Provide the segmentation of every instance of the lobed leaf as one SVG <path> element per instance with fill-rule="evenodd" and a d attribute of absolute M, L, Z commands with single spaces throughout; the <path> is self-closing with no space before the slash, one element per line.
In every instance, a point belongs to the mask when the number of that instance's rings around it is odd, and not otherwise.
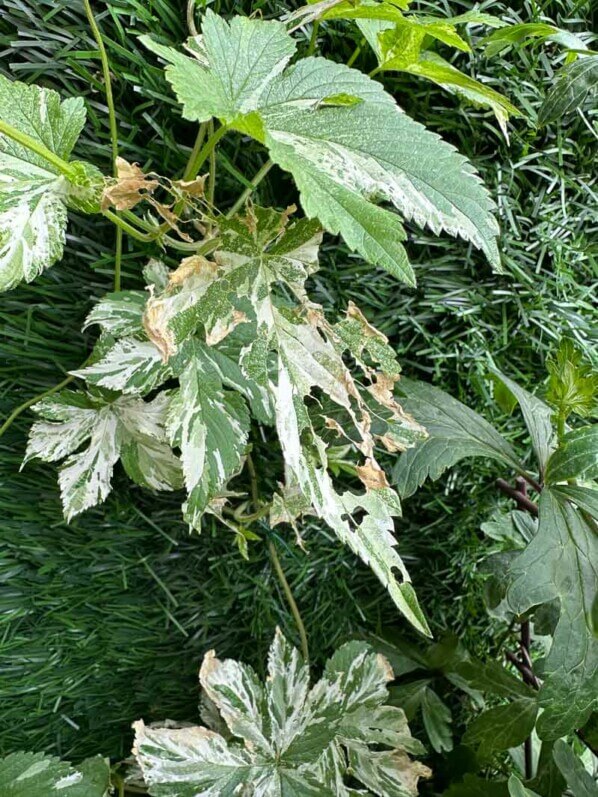
<path fill-rule="evenodd" d="M 57 758 L 40 753 L 16 752 L 0 759 L 0 793 L 5 797 L 48 797 L 55 794 L 61 797 L 108 797 L 110 791 L 110 770 L 109 761 L 99 756 L 85 760 L 79 766 L 73 766 Z"/>

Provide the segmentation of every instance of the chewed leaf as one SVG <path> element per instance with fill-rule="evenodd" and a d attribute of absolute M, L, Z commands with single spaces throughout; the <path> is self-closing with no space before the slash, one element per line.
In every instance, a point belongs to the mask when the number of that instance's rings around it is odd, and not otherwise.
<path fill-rule="evenodd" d="M 0 290 L 8 290 L 22 281 L 30 282 L 62 257 L 67 219 L 66 209 L 69 196 L 69 182 L 51 163 L 25 146 L 0 133 Z M 85 121 L 85 109 L 82 98 L 71 98 L 62 102 L 56 92 L 33 85 L 29 86 L 0 75 L 0 119 L 31 137 L 64 160 L 69 157 Z"/>
<path fill-rule="evenodd" d="M 146 403 L 137 398 L 123 396 L 111 402 L 83 393 L 64 391 L 38 403 L 33 408 L 41 418 L 31 427 L 25 462 L 35 457 L 47 461 L 54 461 L 68 457 L 58 474 L 65 517 L 69 520 L 86 509 L 104 501 L 110 492 L 114 466 L 121 456 L 130 475 L 137 481 L 158 490 L 171 490 L 180 486 L 180 466 L 165 441 L 164 427 L 166 404 L 164 394 L 158 395 L 152 402 Z M 87 448 L 80 449 L 87 440 Z"/>
<path fill-rule="evenodd" d="M 416 797 L 418 778 L 429 776 L 429 770 L 407 756 L 407 752 L 423 750 L 411 736 L 402 710 L 384 705 L 388 697 L 386 682 L 393 676 L 387 662 L 366 645 L 351 643 L 338 650 L 328 664 L 323 677 L 310 690 L 309 671 L 298 653 L 277 630 L 268 658 L 268 678 L 263 685 L 250 667 L 230 659 L 221 661 L 210 651 L 201 666 L 200 679 L 213 713 L 219 711 L 236 741 L 228 741 L 223 735 L 199 726 L 181 729 L 146 727 L 143 722 L 135 723 L 135 754 L 151 794 L 234 795 L 240 786 L 253 795 L 295 795 L 303 797 L 335 797 L 357 793 L 344 783 L 349 777 L 372 789 L 375 794 Z M 393 786 L 388 792 L 380 790 L 387 783 Z M 221 720 L 210 723 L 222 728 Z M 368 755 L 376 765 L 367 762 Z"/>

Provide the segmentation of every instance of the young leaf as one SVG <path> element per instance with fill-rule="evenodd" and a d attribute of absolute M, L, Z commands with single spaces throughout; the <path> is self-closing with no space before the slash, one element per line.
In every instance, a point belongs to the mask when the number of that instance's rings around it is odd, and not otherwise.
<path fill-rule="evenodd" d="M 218 733 L 202 727 L 180 729 L 148 728 L 141 721 L 135 724 L 136 735 L 134 751 L 152 795 L 166 794 L 193 795 L 197 794 L 232 795 L 240 785 L 255 795 L 301 795 L 317 797 L 348 797 L 353 793 L 344 782 L 350 774 L 376 794 L 394 797 L 417 795 L 417 780 L 430 774 L 426 767 L 409 759 L 407 752 L 421 752 L 421 746 L 411 738 L 402 710 L 384 705 L 388 695 L 385 683 L 393 676 L 387 662 L 362 643 L 347 643 L 329 660 L 322 679 L 310 689 L 308 669 L 278 630 L 268 657 L 268 678 L 263 686 L 252 668 L 232 660 L 218 661 L 212 651 L 206 655 L 200 671 L 201 684 L 237 742 L 230 742 Z"/>
<path fill-rule="evenodd" d="M 546 483 L 551 484 L 578 477 L 583 480 L 589 480 L 595 478 L 598 474 L 598 424 L 581 427 L 566 434 L 557 449 L 552 455 L 548 463 L 546 471 Z"/>
<path fill-rule="evenodd" d="M 108 797 L 110 790 L 110 768 L 108 760 L 98 757 L 87 759 L 77 766 L 73 766 L 57 758 L 39 753 L 17 752 L 0 759 L 0 793 L 5 797 L 48 797 L 55 794 L 61 797 Z"/>
<path fill-rule="evenodd" d="M 552 412 L 551 408 L 535 396 L 501 373 L 496 369 L 491 369 L 492 373 L 499 379 L 502 384 L 514 397 L 518 402 L 531 438 L 533 448 L 537 458 L 540 472 L 544 472 L 548 459 L 555 447 L 555 435 L 552 423 Z"/>
<path fill-rule="evenodd" d="M 565 338 L 561 342 L 556 352 L 547 359 L 546 365 L 550 375 L 546 399 L 555 408 L 557 416 L 566 419 L 573 413 L 583 417 L 592 415 L 596 407 L 598 395 L 598 375 L 592 368 L 590 364 L 584 361 L 583 354 L 569 339 Z"/>
<path fill-rule="evenodd" d="M 228 482 L 241 468 L 247 442 L 249 426 L 249 415 L 243 398 L 238 394 L 224 389 L 221 378 L 198 341 L 191 341 L 181 354 L 182 365 L 179 375 L 180 388 L 173 394 L 168 411 L 167 427 L 171 445 L 180 448 L 182 464 L 188 496 L 184 509 L 185 518 L 193 528 L 200 529 L 200 520 L 211 500 L 218 496 Z"/>
<path fill-rule="evenodd" d="M 393 477 L 402 498 L 412 495 L 429 477 L 434 480 L 440 477 L 444 471 L 466 457 L 477 456 L 490 457 L 517 469 L 522 468 L 512 447 L 486 420 L 449 395 L 431 385 L 402 378 L 399 386 L 401 392 L 407 397 L 402 402 L 405 409 L 416 416 L 428 431 L 429 437 L 401 455 L 393 471 Z"/>
<path fill-rule="evenodd" d="M 480 758 L 487 758 L 493 754 L 522 744 L 529 736 L 534 728 L 538 711 L 538 703 L 534 696 L 526 698 L 518 698 L 508 703 L 488 709 L 480 715 L 469 725 L 463 738 L 464 743 L 477 748 Z"/>
<path fill-rule="evenodd" d="M 598 54 L 590 54 L 561 69 L 553 86 L 546 97 L 538 115 L 538 125 L 542 126 L 561 119 L 567 114 L 572 112 L 582 106 L 588 96 L 592 96 L 596 91 L 598 84 Z"/>
<path fill-rule="evenodd" d="M 307 216 L 318 218 L 329 232 L 341 234 L 352 249 L 411 284 L 414 277 L 399 241 L 405 236 L 397 216 L 372 204 L 372 198 L 389 201 L 406 217 L 439 233 L 443 230 L 472 242 L 498 267 L 497 228 L 492 212 L 495 207 L 469 163 L 450 147 L 403 114 L 379 84 L 350 68 L 311 57 L 283 70 L 296 47 L 281 23 L 235 18 L 229 25 L 209 10 L 205 14 L 201 40 L 188 46 L 196 60 L 144 38 L 144 43 L 168 61 L 167 74 L 188 118 L 201 121 L 216 116 L 224 123 L 265 142 L 275 163 L 294 174 Z M 363 101 L 342 106 L 326 105 L 333 84 L 335 95 L 343 94 Z M 262 52 L 267 40 L 269 51 L 256 63 L 254 54 Z M 230 68 L 229 52 L 240 53 Z"/>
<path fill-rule="evenodd" d="M 554 760 L 567 783 L 568 789 L 574 797 L 598 797 L 598 785 L 592 775 L 587 771 L 582 762 L 574 753 L 569 745 L 561 739 L 555 742 L 553 753 Z"/>
<path fill-rule="evenodd" d="M 32 409 L 43 419 L 32 425 L 24 463 L 36 457 L 50 463 L 68 457 L 58 474 L 65 516 L 68 521 L 86 509 L 104 501 L 111 489 L 111 480 L 114 467 L 120 456 L 130 477 L 142 484 L 157 490 L 172 490 L 181 486 L 180 464 L 166 443 L 164 427 L 167 396 L 161 393 L 152 402 L 146 403 L 137 398 L 124 396 L 111 400 L 81 392 L 63 391 L 37 403 Z M 78 451 L 88 439 L 90 444 L 84 450 Z"/>
<path fill-rule="evenodd" d="M 544 683 L 539 694 L 540 705 L 545 709 L 537 722 L 540 738 L 555 739 L 584 724 L 598 702 L 598 640 L 592 632 L 591 611 L 598 581 L 598 539 L 577 511 L 567 503 L 561 504 L 546 487 L 540 496 L 538 532 L 526 549 L 516 557 L 510 569 L 511 582 L 507 592 L 507 601 L 513 611 L 519 614 L 556 598 L 560 599 L 560 616 L 543 670 Z"/>

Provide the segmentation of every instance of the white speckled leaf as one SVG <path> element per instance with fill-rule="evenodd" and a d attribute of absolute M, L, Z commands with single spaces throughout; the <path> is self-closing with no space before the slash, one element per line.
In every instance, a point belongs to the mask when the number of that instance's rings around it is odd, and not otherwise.
<path fill-rule="evenodd" d="M 143 314 L 149 294 L 145 291 L 122 291 L 108 294 L 95 305 L 86 318 L 83 328 L 85 330 L 93 325 L 98 325 L 103 332 L 107 332 L 115 336 L 137 335 L 143 332 Z"/>
<path fill-rule="evenodd" d="M 71 374 L 84 379 L 90 384 L 125 393 L 147 393 L 165 382 L 170 374 L 170 368 L 164 364 L 161 352 L 151 341 L 145 341 L 130 337 L 125 337 L 115 343 L 100 360 Z"/>
<path fill-rule="evenodd" d="M 402 797 L 417 795 L 417 777 L 428 775 L 427 769 L 407 756 L 407 750 L 419 752 L 423 749 L 411 738 L 402 710 L 384 705 L 388 697 L 386 682 L 393 677 L 387 661 L 362 643 L 350 643 L 340 648 L 328 664 L 323 677 L 310 689 L 309 672 L 298 653 L 277 630 L 269 655 L 267 680 L 263 686 L 251 668 L 232 660 L 219 661 L 212 652 L 207 654 L 201 667 L 200 681 L 211 703 L 221 714 L 237 742 L 228 742 L 219 734 L 202 727 L 184 729 L 148 728 L 141 722 L 135 724 L 136 736 L 134 751 L 152 795 L 187 797 L 250 794 L 254 797 L 347 797 L 362 793 L 345 786 L 344 779 L 356 775 L 347 768 L 347 754 L 356 749 L 362 757 L 373 754 L 368 745 L 385 748 L 384 777 L 390 782 L 391 762 L 401 762 L 392 772 L 403 784 Z M 364 785 L 377 782 L 363 764 Z"/>
<path fill-rule="evenodd" d="M 200 40 L 192 40 L 188 48 L 196 59 L 145 39 L 147 45 L 171 63 L 166 72 L 188 118 L 202 120 L 213 116 L 267 144 L 273 161 L 292 174 L 300 190 L 302 204 L 309 218 L 318 218 L 329 232 L 340 233 L 351 247 L 369 261 L 384 268 L 411 285 L 415 280 L 400 242 L 406 237 L 398 216 L 373 204 L 377 201 L 388 201 L 405 217 L 438 233 L 443 231 L 466 239 L 482 250 L 498 269 L 497 225 L 493 215 L 494 205 L 471 165 L 450 146 L 402 113 L 380 84 L 347 67 L 311 57 L 284 69 L 296 46 L 281 24 L 235 17 L 229 25 L 208 10 Z M 352 101 L 339 104 L 328 99 L 341 95 Z M 458 38 L 450 26 L 437 33 Z M 259 59 L 265 41 L 270 47 Z M 429 29 L 438 32 L 438 25 L 426 24 Z"/>
<path fill-rule="evenodd" d="M 48 161 L 6 136 L 0 133 L 0 290 L 10 289 L 22 281 L 30 282 L 62 256 L 65 237 L 68 183 Z M 63 159 L 68 158 L 85 121 L 85 110 L 82 98 L 72 98 L 62 102 L 56 92 L 33 85 L 29 86 L 0 76 L 0 119 L 37 140 Z"/>
<path fill-rule="evenodd" d="M 17 752 L 0 759 L 0 794 L 4 797 L 66 797 L 108 797 L 110 789 L 110 772 L 109 761 L 98 756 L 84 761 L 76 767 L 55 757 L 45 755 L 41 753 Z"/>
<path fill-rule="evenodd" d="M 249 416 L 243 396 L 224 389 L 219 373 L 205 355 L 203 347 L 191 341 L 182 356 L 185 362 L 179 376 L 180 388 L 174 394 L 169 407 L 167 424 L 171 445 L 181 448 L 181 457 L 188 497 L 184 510 L 186 519 L 193 528 L 200 529 L 200 520 L 209 502 L 223 490 L 227 483 L 241 468 L 249 429 Z"/>
<path fill-rule="evenodd" d="M 58 473 L 64 512 L 67 520 L 104 500 L 110 492 L 114 466 L 121 456 L 129 475 L 137 481 L 155 489 L 171 490 L 181 485 L 180 465 L 165 441 L 164 423 L 167 398 L 163 393 L 148 404 L 135 397 L 122 396 L 111 402 L 80 392 L 64 391 L 35 404 L 33 408 L 42 419 L 32 426 L 24 462 L 36 457 L 49 462 L 68 457 Z M 81 448 L 87 440 L 87 448 Z"/>

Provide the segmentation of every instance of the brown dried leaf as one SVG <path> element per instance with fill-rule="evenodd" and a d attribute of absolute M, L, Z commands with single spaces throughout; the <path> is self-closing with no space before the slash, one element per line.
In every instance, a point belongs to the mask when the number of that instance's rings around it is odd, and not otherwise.
<path fill-rule="evenodd" d="M 158 181 L 150 178 L 142 171 L 137 163 L 129 163 L 124 158 L 118 157 L 116 161 L 117 172 L 116 181 L 107 187 L 103 193 L 101 206 L 103 211 L 112 206 L 117 210 L 129 210 L 133 208 L 142 200 L 148 198 L 159 185 Z"/>
<path fill-rule="evenodd" d="M 356 468 L 357 474 L 367 490 L 371 490 L 388 488 L 389 486 L 385 473 L 374 459 L 368 458 L 365 464 Z"/>

